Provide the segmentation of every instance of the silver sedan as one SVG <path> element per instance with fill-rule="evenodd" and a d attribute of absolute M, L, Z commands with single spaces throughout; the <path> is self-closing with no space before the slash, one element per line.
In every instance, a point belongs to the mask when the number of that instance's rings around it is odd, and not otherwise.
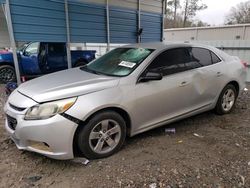
<path fill-rule="evenodd" d="M 226 114 L 231 112 L 235 104 L 239 92 L 245 87 L 246 67 L 237 57 L 233 57 L 213 47 L 193 44 L 169 44 L 160 43 L 156 44 L 142 44 L 130 45 L 112 50 L 105 55 L 82 67 L 63 71 L 38 78 L 22 84 L 10 96 L 5 106 L 6 120 L 5 128 L 19 149 L 33 151 L 55 159 L 70 159 L 76 156 L 84 156 L 91 159 L 107 157 L 118 151 L 122 146 L 127 136 L 132 136 L 163 125 L 207 111 L 214 109 L 217 114 Z"/>

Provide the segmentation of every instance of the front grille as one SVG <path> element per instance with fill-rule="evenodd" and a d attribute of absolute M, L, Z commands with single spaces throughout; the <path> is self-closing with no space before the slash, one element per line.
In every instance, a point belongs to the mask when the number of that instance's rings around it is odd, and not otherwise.
<path fill-rule="evenodd" d="M 17 120 L 14 118 L 8 115 L 6 115 L 8 125 L 10 129 L 15 130 L 17 125 Z"/>
<path fill-rule="evenodd" d="M 9 106 L 15 110 L 18 111 L 23 111 L 27 108 L 24 108 L 18 107 L 10 103 L 9 102 Z"/>

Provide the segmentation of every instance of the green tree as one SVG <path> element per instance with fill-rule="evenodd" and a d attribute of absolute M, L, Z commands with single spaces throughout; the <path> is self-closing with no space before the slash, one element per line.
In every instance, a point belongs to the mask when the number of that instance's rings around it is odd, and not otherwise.
<path fill-rule="evenodd" d="M 207 8 L 207 5 L 202 3 L 201 1 L 203 0 L 185 0 L 184 2 L 184 6 L 183 27 L 184 27 L 188 26 L 186 25 L 189 20 L 190 22 L 190 18 L 191 19 L 196 15 L 197 11 L 199 11 L 203 10 Z"/>
<path fill-rule="evenodd" d="M 242 2 L 237 5 L 236 6 L 231 8 L 230 12 L 226 18 L 226 24 L 239 24 L 250 23 L 250 1 L 245 1 L 247 2 Z"/>
<path fill-rule="evenodd" d="M 175 26 L 179 24 L 177 24 L 178 10 L 179 9 L 181 8 L 180 4 L 180 0 L 167 0 L 166 3 L 166 7 L 165 11 L 166 17 L 166 22 L 168 27 L 177 27 Z"/>

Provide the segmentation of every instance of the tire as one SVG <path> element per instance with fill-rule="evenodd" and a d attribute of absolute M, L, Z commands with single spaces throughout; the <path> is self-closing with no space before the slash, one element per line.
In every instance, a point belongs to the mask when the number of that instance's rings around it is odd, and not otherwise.
<path fill-rule="evenodd" d="M 215 108 L 215 112 L 220 115 L 229 114 L 233 109 L 235 105 L 237 98 L 238 94 L 236 90 L 235 86 L 231 85 L 233 84 L 228 84 L 222 91 L 220 95 Z"/>
<path fill-rule="evenodd" d="M 117 113 L 113 111 L 104 111 L 95 115 L 89 120 L 87 124 L 82 127 L 77 135 L 77 146 L 80 153 L 89 159 L 97 159 L 106 157 L 110 156 L 120 150 L 125 140 L 126 134 L 126 124 L 123 118 Z"/>
<path fill-rule="evenodd" d="M 14 67 L 13 67 L 9 65 L 2 65 L 4 66 L 0 66 L 0 82 L 5 84 L 9 82 L 15 82 L 16 80 L 16 76 Z"/>

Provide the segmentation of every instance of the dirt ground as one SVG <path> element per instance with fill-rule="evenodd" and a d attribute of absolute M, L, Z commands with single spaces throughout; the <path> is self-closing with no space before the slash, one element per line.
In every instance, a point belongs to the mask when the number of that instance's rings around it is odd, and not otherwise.
<path fill-rule="evenodd" d="M 132 138 L 128 138 L 126 144 L 120 152 L 111 157 L 105 159 L 92 161 L 87 165 L 80 164 L 72 161 L 56 161 L 34 153 L 23 151 L 19 151 L 4 130 L 4 118 L 1 105 L 0 120 L 0 187 L 84 187 L 147 187 L 151 188 L 160 187 L 217 187 L 221 188 L 236 187 L 250 187 L 250 92 L 246 95 L 241 95 L 237 103 L 235 110 L 229 115 L 219 116 L 210 111 L 206 113 L 144 133 Z M 165 128 L 176 128 L 176 134 L 169 135 L 165 132 Z M 194 133 L 199 134 L 194 137 Z"/>

